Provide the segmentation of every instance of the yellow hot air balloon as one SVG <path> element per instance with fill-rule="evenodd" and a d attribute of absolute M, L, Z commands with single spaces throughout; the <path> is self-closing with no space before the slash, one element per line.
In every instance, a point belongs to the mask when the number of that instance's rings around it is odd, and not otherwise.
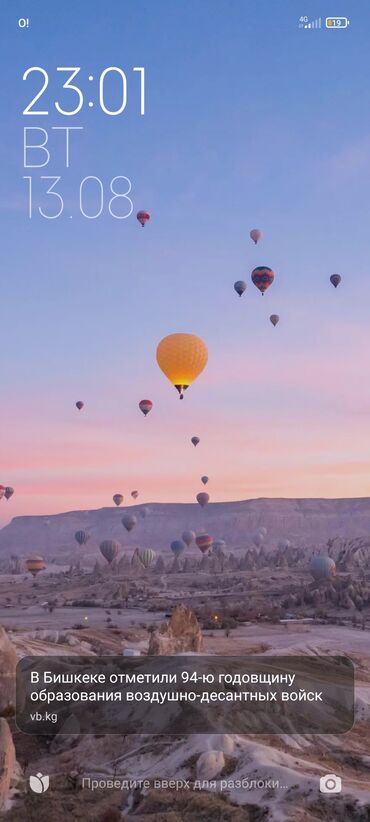
<path fill-rule="evenodd" d="M 183 393 L 199 375 L 204 369 L 208 360 L 208 352 L 207 347 L 203 340 L 193 334 L 181 333 L 176 333 L 167 336 L 161 340 L 157 348 L 157 362 L 162 371 L 178 391 L 180 395 L 180 399 L 183 399 Z"/>

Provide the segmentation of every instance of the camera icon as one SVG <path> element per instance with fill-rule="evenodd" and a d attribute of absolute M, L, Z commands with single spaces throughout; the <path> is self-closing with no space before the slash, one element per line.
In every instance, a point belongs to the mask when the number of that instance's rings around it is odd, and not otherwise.
<path fill-rule="evenodd" d="M 342 782 L 341 777 L 337 776 L 334 774 L 327 774 L 320 778 L 320 792 L 324 793 L 335 794 L 340 793 L 342 789 Z"/>

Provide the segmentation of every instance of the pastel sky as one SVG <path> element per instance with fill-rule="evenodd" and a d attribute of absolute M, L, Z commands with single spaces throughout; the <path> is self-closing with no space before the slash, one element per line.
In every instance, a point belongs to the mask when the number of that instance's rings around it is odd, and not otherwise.
<path fill-rule="evenodd" d="M 2 10 L 2 184 L 1 392 L 0 482 L 17 490 L 11 501 L 0 502 L 0 522 L 21 514 L 44 514 L 109 505 L 114 492 L 140 491 L 139 501 L 193 501 L 203 473 L 210 475 L 209 491 L 214 501 L 266 496 L 368 496 L 370 461 L 369 303 L 370 299 L 369 225 L 370 131 L 370 7 L 368 2 L 310 2 L 308 10 L 294 0 L 186 0 L 32 3 L 22 0 Z M 181 403 L 154 360 L 160 338 L 177 330 L 200 334 L 209 347 L 209 366 Z M 71 166 L 65 170 L 60 132 L 50 136 L 51 161 L 45 169 L 23 169 L 23 126 L 49 128 L 53 126 L 84 126 L 71 140 Z M 128 73 L 128 111 L 117 117 L 105 115 L 98 107 L 97 77 L 108 66 L 121 66 Z M 107 212 L 109 181 L 118 174 L 131 178 L 134 214 L 126 220 L 114 220 Z M 79 211 L 78 187 L 86 175 L 99 176 L 105 187 L 104 209 L 99 219 L 85 219 Z M 71 118 L 56 113 L 54 100 L 75 103 L 61 87 L 67 76 L 56 73 L 56 66 L 81 66 L 77 82 L 86 97 L 82 112 Z M 36 211 L 47 202 L 39 175 L 59 175 L 65 208 L 58 220 L 43 219 Z M 308 11 L 311 19 L 334 12 L 351 17 L 347 31 L 299 31 L 298 16 Z M 21 78 L 31 65 L 47 69 L 50 84 L 37 105 L 49 108 L 49 116 L 22 116 L 23 109 L 40 87 L 40 77 Z M 255 265 L 270 265 L 277 275 L 264 299 L 249 280 Z M 146 68 L 146 115 L 139 115 L 138 77 L 130 71 L 135 65 Z M 34 178 L 34 217 L 27 214 L 27 173 Z M 151 222 L 143 231 L 133 215 L 142 207 L 152 212 Z M 106 104 L 117 105 L 119 85 L 107 83 Z M 235 279 L 246 279 L 249 287 L 241 300 L 232 291 Z M 147 396 L 155 405 L 145 420 L 136 405 Z M 248 237 L 250 228 L 261 227 L 264 240 L 255 248 Z M 94 188 L 86 193 L 86 209 L 97 208 Z M 328 281 L 334 271 L 344 278 L 336 292 Z M 268 320 L 271 312 L 281 315 L 275 330 Z M 18 18 L 29 17 L 29 28 L 19 29 Z M 189 443 L 194 433 L 202 439 L 196 450 Z M 79 398 L 86 402 L 81 414 L 73 406 Z"/>

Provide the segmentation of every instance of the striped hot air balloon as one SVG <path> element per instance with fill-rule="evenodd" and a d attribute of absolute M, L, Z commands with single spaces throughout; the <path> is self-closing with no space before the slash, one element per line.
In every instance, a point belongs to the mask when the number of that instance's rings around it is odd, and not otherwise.
<path fill-rule="evenodd" d="M 110 565 L 117 555 L 121 547 L 120 543 L 119 543 L 114 540 L 104 540 L 99 547 L 101 553 Z"/>
<path fill-rule="evenodd" d="M 196 543 L 200 551 L 204 554 L 210 550 L 213 544 L 213 537 L 207 534 L 201 534 L 196 537 Z"/>
<path fill-rule="evenodd" d="M 145 549 L 143 550 L 138 552 L 138 555 L 141 562 L 146 569 L 150 567 L 154 561 L 154 560 L 156 556 L 155 552 L 151 549 Z"/>
<path fill-rule="evenodd" d="M 90 537 L 90 535 L 88 531 L 81 529 L 82 530 L 78 530 L 75 534 L 75 539 L 76 541 L 81 547 L 87 543 Z"/>

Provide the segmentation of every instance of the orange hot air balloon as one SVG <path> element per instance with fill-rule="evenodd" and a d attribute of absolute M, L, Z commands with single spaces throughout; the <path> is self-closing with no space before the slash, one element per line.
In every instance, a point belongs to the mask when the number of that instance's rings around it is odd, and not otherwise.
<path fill-rule="evenodd" d="M 38 573 L 46 568 L 45 562 L 41 556 L 36 556 L 27 560 L 26 561 L 26 566 L 27 570 L 31 573 L 34 578 Z"/>
<path fill-rule="evenodd" d="M 180 399 L 183 399 L 184 392 L 201 373 L 204 369 L 208 360 L 208 350 L 206 345 L 203 340 L 195 335 L 186 333 L 176 333 L 167 336 L 161 340 L 157 348 L 157 361 L 159 366 L 163 372 L 180 394 Z"/>

